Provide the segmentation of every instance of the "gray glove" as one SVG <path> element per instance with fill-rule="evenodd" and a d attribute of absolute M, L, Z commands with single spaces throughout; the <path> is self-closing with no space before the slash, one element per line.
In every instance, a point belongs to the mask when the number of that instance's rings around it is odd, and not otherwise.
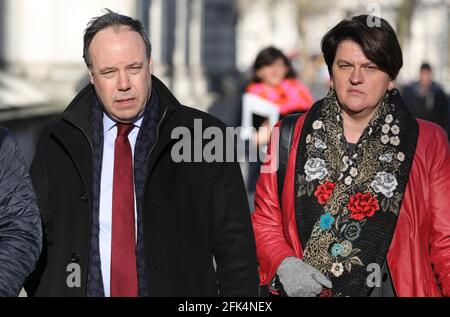
<path fill-rule="evenodd" d="M 320 294 L 323 288 L 323 287 L 332 288 L 332 284 L 330 280 L 327 279 L 325 275 L 315 268 L 307 263 L 295 257 L 288 257 L 282 261 L 282 262 L 278 268 L 277 272 L 280 281 L 286 293 L 290 297 L 314 297 Z"/>

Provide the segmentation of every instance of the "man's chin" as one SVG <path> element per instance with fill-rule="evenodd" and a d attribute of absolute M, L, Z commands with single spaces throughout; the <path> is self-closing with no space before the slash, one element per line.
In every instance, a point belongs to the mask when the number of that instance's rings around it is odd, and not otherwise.
<path fill-rule="evenodd" d="M 108 116 L 114 120 L 115 121 L 123 123 L 131 123 L 143 113 L 145 108 L 141 109 L 138 112 L 136 108 L 132 109 L 117 111 L 114 113 L 108 113 Z"/>
<path fill-rule="evenodd" d="M 110 114 L 109 116 L 115 121 L 122 123 L 129 124 L 127 123 L 131 123 L 140 115 L 138 114 L 132 114 L 126 115 L 120 114 L 122 115 L 116 115 Z"/>

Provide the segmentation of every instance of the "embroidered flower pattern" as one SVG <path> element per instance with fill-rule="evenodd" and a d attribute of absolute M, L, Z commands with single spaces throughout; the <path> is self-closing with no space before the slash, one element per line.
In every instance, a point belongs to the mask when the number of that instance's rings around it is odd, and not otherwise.
<path fill-rule="evenodd" d="M 321 216 L 320 221 L 320 228 L 323 230 L 329 230 L 332 226 L 335 220 L 333 216 L 329 213 L 324 214 L 326 215 Z"/>
<path fill-rule="evenodd" d="M 350 160 L 348 156 L 343 156 L 342 160 L 343 164 L 343 166 L 341 170 L 343 172 L 347 171 L 348 167 L 349 169 L 350 164 Z"/>
<path fill-rule="evenodd" d="M 385 122 L 388 124 L 392 123 L 394 119 L 392 115 L 390 114 L 388 114 L 385 119 Z"/>
<path fill-rule="evenodd" d="M 400 140 L 398 136 L 395 136 L 390 138 L 390 143 L 395 146 L 398 146 L 400 144 Z"/>
<path fill-rule="evenodd" d="M 396 216 L 399 209 L 398 205 L 402 195 L 396 191 L 399 184 L 396 177 L 400 167 L 406 159 L 406 155 L 397 148 L 401 145 L 400 133 L 402 126 L 398 117 L 393 117 L 396 113 L 395 106 L 388 104 L 385 99 L 385 107 L 380 107 L 354 149 L 346 147 L 346 141 L 342 133 L 342 115 L 338 103 L 334 108 L 330 102 L 323 110 L 317 120 L 313 121 L 311 133 L 307 135 L 307 154 L 305 158 L 303 181 L 306 185 L 299 198 L 306 195 L 315 198 L 322 208 L 316 219 L 304 251 L 305 261 L 324 272 L 329 272 L 336 278 L 343 276 L 345 272 L 352 273 L 352 266 L 364 267 L 362 260 L 367 251 L 367 241 L 361 241 L 362 237 L 372 239 L 369 235 L 362 235 L 365 229 L 370 234 L 380 218 L 386 216 L 388 211 Z M 372 244 L 380 238 L 374 237 Z M 361 274 L 360 268 L 355 274 Z"/>
<path fill-rule="evenodd" d="M 319 297 L 333 297 L 333 294 L 332 289 L 324 288 L 320 294 Z"/>
<path fill-rule="evenodd" d="M 336 277 L 340 277 L 342 275 L 344 271 L 344 267 L 342 263 L 333 263 L 331 270 L 331 273 Z"/>
<path fill-rule="evenodd" d="M 398 135 L 400 133 L 400 129 L 397 125 L 393 125 L 391 128 L 391 132 L 395 135 Z"/>
<path fill-rule="evenodd" d="M 313 158 L 313 159 L 308 160 L 304 168 L 306 176 L 306 180 L 309 182 L 316 179 L 321 180 L 328 174 L 325 161 L 322 159 L 317 158 Z"/>
<path fill-rule="evenodd" d="M 374 198 L 371 193 L 358 193 L 350 197 L 350 201 L 347 206 L 351 214 L 350 218 L 356 220 L 361 221 L 367 217 L 371 217 L 380 209 L 378 201 L 375 196 Z"/>
<path fill-rule="evenodd" d="M 315 145 L 316 148 L 318 149 L 322 149 L 322 150 L 327 148 L 326 144 L 322 141 L 320 140 L 316 140 Z"/>
<path fill-rule="evenodd" d="M 338 257 L 341 253 L 342 245 L 340 243 L 336 243 L 332 246 L 331 253 L 334 257 Z"/>
<path fill-rule="evenodd" d="M 319 120 L 315 120 L 317 121 L 314 121 L 312 126 L 314 130 L 318 130 L 322 128 L 323 126 L 323 122 Z"/>
<path fill-rule="evenodd" d="M 396 180 L 395 176 L 389 173 L 385 172 L 378 172 L 374 180 L 370 186 L 374 189 L 375 193 L 382 193 L 385 197 L 390 198 L 393 196 L 393 192 L 394 192 L 398 185 L 397 178 Z"/>
<path fill-rule="evenodd" d="M 349 185 L 348 186 L 352 184 L 353 180 L 351 176 L 347 176 L 344 181 L 345 185 Z"/>
<path fill-rule="evenodd" d="M 384 154 L 380 156 L 379 159 L 381 162 L 386 163 L 390 163 L 392 160 L 392 155 L 390 154 Z"/>
<path fill-rule="evenodd" d="M 308 134 L 306 138 L 306 142 L 308 145 L 311 141 L 311 137 L 312 139 L 311 134 Z"/>
<path fill-rule="evenodd" d="M 332 194 L 334 189 L 337 183 L 327 182 L 326 183 L 318 186 L 314 194 L 317 197 L 319 204 L 323 205 L 326 204 L 326 203 Z"/>
<path fill-rule="evenodd" d="M 341 228 L 341 233 L 345 239 L 350 241 L 354 241 L 359 238 L 360 235 L 362 230 L 361 225 L 359 222 L 353 221 L 352 221 L 345 223 Z"/>
<path fill-rule="evenodd" d="M 340 248 L 339 253 L 340 251 L 340 256 L 344 257 L 348 257 L 351 253 L 353 250 L 353 246 L 351 242 L 346 240 L 340 243 Z"/>

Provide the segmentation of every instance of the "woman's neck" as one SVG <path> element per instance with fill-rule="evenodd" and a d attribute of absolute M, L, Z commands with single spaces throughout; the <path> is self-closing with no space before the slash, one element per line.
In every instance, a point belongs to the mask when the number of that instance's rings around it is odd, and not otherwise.
<path fill-rule="evenodd" d="M 350 114 L 344 110 L 342 111 L 344 134 L 347 142 L 355 144 L 357 143 L 366 127 L 367 127 L 377 108 L 375 108 L 363 113 L 354 114 L 354 113 Z"/>

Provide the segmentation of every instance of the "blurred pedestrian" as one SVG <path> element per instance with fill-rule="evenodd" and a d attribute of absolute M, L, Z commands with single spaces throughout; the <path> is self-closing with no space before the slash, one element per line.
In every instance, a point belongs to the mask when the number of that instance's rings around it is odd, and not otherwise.
<path fill-rule="evenodd" d="M 449 101 L 447 96 L 438 83 L 433 80 L 433 73 L 431 65 L 425 62 L 421 65 L 420 70 L 419 80 L 412 83 L 403 89 L 402 94 L 407 105 L 409 105 L 414 115 L 418 118 L 436 123 L 445 129 L 448 127 L 448 105 Z"/>
<path fill-rule="evenodd" d="M 271 102 L 278 107 L 280 118 L 288 114 L 305 112 L 312 106 L 313 98 L 308 88 L 298 79 L 295 71 L 286 55 L 280 50 L 271 46 L 260 51 L 254 61 L 252 77 L 246 91 L 248 93 L 257 95 Z M 271 128 L 267 119 L 263 119 L 256 123 L 257 132 L 252 137 L 253 146 L 259 147 L 268 143 Z M 250 162 L 247 185 L 247 189 L 250 194 L 250 200 L 256 188 L 256 183 L 259 176 L 261 161 L 256 162 Z"/>
<path fill-rule="evenodd" d="M 277 105 L 281 116 L 296 112 L 306 112 L 311 106 L 313 102 L 312 96 L 308 88 L 298 79 L 289 59 L 278 49 L 272 46 L 264 49 L 258 53 L 253 66 L 253 72 L 251 81 L 247 88 L 247 92 L 253 94 L 257 95 L 272 102 Z"/>

